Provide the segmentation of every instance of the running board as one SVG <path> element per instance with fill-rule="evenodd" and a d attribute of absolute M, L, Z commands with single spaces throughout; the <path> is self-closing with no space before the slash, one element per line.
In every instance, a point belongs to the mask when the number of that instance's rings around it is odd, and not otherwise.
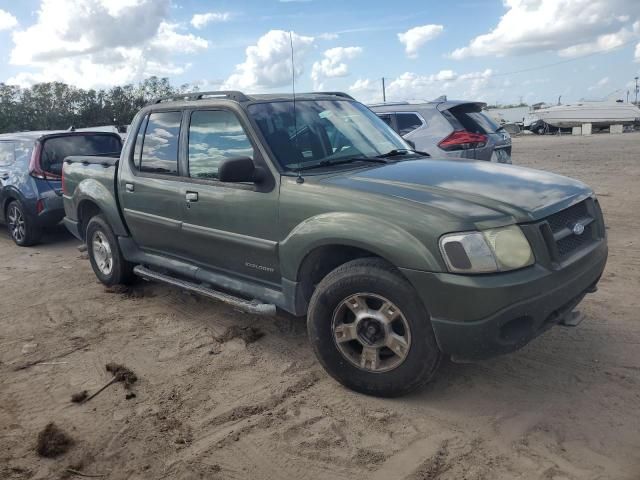
<path fill-rule="evenodd" d="M 218 291 L 164 274 L 159 273 L 139 265 L 133 270 L 136 275 L 144 279 L 154 281 L 165 283 L 207 297 L 224 302 L 232 306 L 253 314 L 260 315 L 275 315 L 276 311 L 276 306 L 272 304 L 263 303 L 257 300 L 248 300 Z"/>

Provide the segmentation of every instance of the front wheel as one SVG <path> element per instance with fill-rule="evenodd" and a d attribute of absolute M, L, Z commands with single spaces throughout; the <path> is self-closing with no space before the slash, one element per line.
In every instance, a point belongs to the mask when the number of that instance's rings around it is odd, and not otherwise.
<path fill-rule="evenodd" d="M 319 360 L 330 375 L 347 387 L 365 394 L 388 397 L 403 395 L 429 381 L 433 376 L 439 364 L 441 357 L 430 322 L 429 317 L 415 291 L 405 278 L 392 266 L 380 259 L 365 258 L 352 261 L 340 266 L 324 278 L 317 287 L 310 302 L 307 325 L 311 343 Z"/>
<path fill-rule="evenodd" d="M 90 219 L 87 226 L 86 233 L 86 240 L 90 262 L 96 276 L 104 285 L 111 286 L 119 284 L 129 284 L 133 279 L 133 265 L 126 261 L 122 255 L 114 233 L 105 218 L 101 215 L 96 215 Z"/>

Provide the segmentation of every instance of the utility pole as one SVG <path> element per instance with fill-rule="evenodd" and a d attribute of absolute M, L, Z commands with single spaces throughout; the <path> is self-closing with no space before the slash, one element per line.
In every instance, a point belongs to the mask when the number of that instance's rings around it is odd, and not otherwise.
<path fill-rule="evenodd" d="M 386 78 L 382 77 L 382 88 L 383 98 L 383 102 L 386 103 L 386 92 L 385 83 L 385 79 Z"/>
<path fill-rule="evenodd" d="M 637 75 L 635 78 L 635 103 L 637 106 L 638 102 L 638 82 L 639 78 Z"/>
<path fill-rule="evenodd" d="M 626 103 L 629 103 L 629 95 L 630 91 L 628 90 L 627 89 L 626 98 Z"/>

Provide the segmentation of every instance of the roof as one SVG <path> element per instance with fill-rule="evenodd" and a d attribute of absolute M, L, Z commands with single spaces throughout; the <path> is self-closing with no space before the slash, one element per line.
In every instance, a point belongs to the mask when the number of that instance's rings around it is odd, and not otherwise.
<path fill-rule="evenodd" d="M 0 141 L 5 140 L 16 140 L 35 141 L 49 136 L 78 135 L 85 135 L 90 133 L 105 134 L 115 133 L 113 132 L 108 132 L 97 130 L 93 130 L 90 128 L 80 130 L 59 130 L 37 131 L 27 131 L 11 133 L 0 134 Z"/>
<path fill-rule="evenodd" d="M 424 108 L 443 110 L 447 110 L 456 106 L 464 104 L 475 104 L 483 107 L 487 105 L 482 102 L 463 100 L 446 100 L 440 101 L 436 100 L 434 101 L 420 103 L 412 102 L 390 102 L 379 104 L 373 104 L 368 106 L 373 110 L 379 112 L 391 112 L 414 111 Z"/>
<path fill-rule="evenodd" d="M 186 102 L 214 100 L 228 100 L 243 103 L 263 101 L 292 101 L 294 97 L 293 93 L 252 94 L 245 94 L 239 91 L 211 91 L 209 92 L 198 92 L 183 94 L 160 98 L 151 103 L 150 105 L 165 104 L 178 104 Z M 310 92 L 306 93 L 295 93 L 295 101 L 326 99 L 336 99 L 336 97 L 349 100 L 354 100 L 354 98 L 347 94 L 342 92 Z"/>

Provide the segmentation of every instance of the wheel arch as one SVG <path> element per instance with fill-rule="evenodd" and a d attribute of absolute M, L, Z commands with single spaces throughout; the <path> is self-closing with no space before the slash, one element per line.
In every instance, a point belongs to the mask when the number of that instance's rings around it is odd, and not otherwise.
<path fill-rule="evenodd" d="M 87 202 L 94 205 L 105 218 L 113 230 L 116 236 L 126 236 L 128 233 L 120 215 L 119 208 L 119 204 L 114 193 L 100 182 L 94 179 L 85 179 L 76 188 L 73 194 L 71 209 L 71 213 L 75 213 L 75 220 L 82 221 L 80 217 L 80 207 Z M 86 206 L 83 208 L 95 208 Z M 86 222 L 84 226 L 86 229 Z"/>

